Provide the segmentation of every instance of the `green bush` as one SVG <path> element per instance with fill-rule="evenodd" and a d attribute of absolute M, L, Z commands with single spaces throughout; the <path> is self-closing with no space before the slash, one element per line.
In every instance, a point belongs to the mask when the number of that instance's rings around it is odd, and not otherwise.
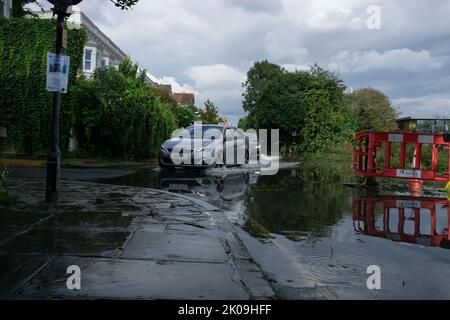
<path fill-rule="evenodd" d="M 363 131 L 367 130 L 376 131 L 398 131 L 398 125 L 396 121 L 398 116 L 398 112 L 392 105 L 391 101 L 385 94 L 378 90 L 371 88 L 363 88 L 344 95 L 344 101 L 351 112 L 353 118 L 356 122 L 356 127 L 357 131 Z"/>
<path fill-rule="evenodd" d="M 133 65 L 129 60 L 125 60 L 121 65 L 118 70 L 113 67 L 101 68 L 97 69 L 92 80 L 80 79 L 75 89 L 77 101 L 76 114 L 76 131 L 78 135 L 81 151 L 87 154 L 111 158 L 148 158 L 156 155 L 162 142 L 169 137 L 176 128 L 176 120 L 169 105 L 161 102 L 158 94 L 155 89 L 145 84 L 142 74 L 137 74 L 137 66 Z"/>
<path fill-rule="evenodd" d="M 7 164 L 5 163 L 0 163 L 0 192 L 4 192 L 5 188 L 5 186 L 8 174 L 9 174 L 9 170 Z"/>
<path fill-rule="evenodd" d="M 182 105 L 176 107 L 176 116 L 177 122 L 179 127 L 185 128 L 190 126 L 193 125 L 196 120 L 198 120 L 198 115 L 199 111 L 198 108 L 193 105 L 185 106 L 180 106 Z"/>
<path fill-rule="evenodd" d="M 46 64 L 47 52 L 54 52 L 56 27 L 56 21 L 32 19 L 12 19 L 8 20 L 0 18 L 0 115 L 0 127 L 7 127 L 8 137 L 15 145 L 16 150 L 20 153 L 26 153 L 35 155 L 47 149 L 51 122 L 51 114 L 53 102 L 51 93 L 46 91 Z M 72 89 L 77 77 L 77 70 L 81 69 L 83 48 L 88 36 L 84 30 L 68 30 L 68 48 L 66 54 L 71 57 L 71 71 L 69 77 L 69 93 L 63 96 L 61 114 L 60 134 L 62 151 L 67 149 L 70 136 L 70 130 L 73 124 L 74 104 L 74 98 Z"/>
<path fill-rule="evenodd" d="M 325 70 L 316 65 L 307 71 L 300 71 L 290 72 L 276 65 L 265 61 L 255 63 L 248 72 L 248 79 L 244 84 L 244 109 L 250 114 L 241 122 L 241 126 L 254 125 L 256 129 L 279 129 L 281 146 L 285 149 L 294 149 L 298 152 L 310 152 L 325 151 L 331 147 L 352 139 L 355 132 L 353 126 L 350 113 L 343 101 L 345 87 L 342 80 L 333 73 Z"/>

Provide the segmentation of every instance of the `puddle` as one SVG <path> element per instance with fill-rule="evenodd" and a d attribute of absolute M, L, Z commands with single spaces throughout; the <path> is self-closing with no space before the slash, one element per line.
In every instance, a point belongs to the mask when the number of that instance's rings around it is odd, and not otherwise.
<path fill-rule="evenodd" d="M 243 227 L 242 238 L 254 258 L 281 289 L 295 299 L 297 293 L 307 288 L 328 287 L 341 299 L 418 299 L 423 298 L 450 299 L 450 255 L 448 233 L 449 213 L 446 198 L 439 204 L 428 203 L 429 199 L 404 199 L 405 194 L 393 190 L 372 195 L 363 189 L 347 187 L 343 184 L 357 182 L 350 169 L 350 164 L 307 158 L 298 163 L 282 163 L 279 173 L 273 177 L 259 174 L 260 168 L 249 166 L 230 168 L 215 168 L 201 171 L 185 170 L 168 171 L 151 169 L 143 170 L 131 175 L 101 181 L 113 184 L 154 188 L 195 197 L 222 209 L 229 219 Z M 379 266 L 382 274 L 382 290 L 375 293 L 367 289 L 367 268 L 373 265 Z M 367 206 L 357 206 L 371 196 L 374 210 Z"/>

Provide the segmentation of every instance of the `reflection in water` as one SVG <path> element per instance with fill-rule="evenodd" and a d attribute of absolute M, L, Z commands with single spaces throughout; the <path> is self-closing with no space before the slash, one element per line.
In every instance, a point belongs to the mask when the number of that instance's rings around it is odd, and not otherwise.
<path fill-rule="evenodd" d="M 315 167 L 311 168 L 298 168 L 280 171 L 277 176 L 261 176 L 254 185 L 252 185 L 246 198 L 246 216 L 258 222 L 273 233 L 283 234 L 294 240 L 307 235 L 310 240 L 324 236 L 329 232 L 329 228 L 337 223 L 342 217 L 344 210 L 350 206 L 346 200 L 349 190 L 341 187 L 344 180 L 343 176 L 332 167 Z"/>
<path fill-rule="evenodd" d="M 254 236 L 267 237 L 271 233 L 283 234 L 294 240 L 306 237 L 313 239 L 324 236 L 329 232 L 329 227 L 333 226 L 342 218 L 343 212 L 350 211 L 350 204 L 348 200 L 352 190 L 341 187 L 343 183 L 349 181 L 337 169 L 324 164 L 323 166 L 307 167 L 295 167 L 282 170 L 275 176 L 261 176 L 255 171 L 237 168 L 220 171 L 200 170 L 143 170 L 132 175 L 105 180 L 101 182 L 123 185 L 154 188 L 195 197 L 205 201 L 226 211 L 235 213 L 245 220 L 245 229 Z"/>
<path fill-rule="evenodd" d="M 367 196 L 364 190 L 345 187 L 343 183 L 356 182 L 348 165 L 342 167 L 331 161 L 320 162 L 315 157 L 311 160 L 303 159 L 299 166 L 282 170 L 275 176 L 260 176 L 256 172 L 239 168 L 219 170 L 191 171 L 184 170 L 176 171 L 143 170 L 129 176 L 112 179 L 104 182 L 115 184 L 154 188 L 195 197 L 223 209 L 229 218 L 232 211 L 241 216 L 235 221 L 242 224 L 247 233 L 242 232 L 242 238 L 254 259 L 276 283 L 277 288 L 288 297 L 297 298 L 294 288 L 321 286 L 333 288 L 342 299 L 367 298 L 412 299 L 423 298 L 450 298 L 450 256 L 448 250 L 415 245 L 417 243 L 435 246 L 448 247 L 448 202 L 440 199 L 393 196 Z M 379 265 L 382 271 L 383 291 L 375 293 L 366 289 L 367 269 L 371 265 Z"/>
<path fill-rule="evenodd" d="M 126 185 L 155 188 L 170 192 L 178 193 L 198 198 L 229 212 L 233 211 L 243 216 L 244 229 L 254 236 L 268 238 L 275 234 L 283 235 L 294 241 L 312 241 L 329 236 L 347 214 L 353 213 L 353 223 L 355 231 L 359 234 L 385 238 L 400 242 L 415 243 L 431 246 L 450 247 L 450 239 L 448 228 L 450 217 L 448 201 L 443 199 L 400 196 L 361 196 L 358 191 L 343 187 L 343 183 L 349 181 L 349 177 L 332 166 L 314 166 L 303 166 L 282 170 L 275 176 L 261 176 L 256 173 L 243 170 L 225 170 L 221 172 L 178 170 L 144 170 L 128 176 L 110 179 L 104 182 Z"/>
<path fill-rule="evenodd" d="M 250 179 L 250 174 L 246 172 L 229 173 L 209 175 L 204 171 L 166 171 L 164 170 L 159 173 L 159 188 L 163 190 L 198 197 L 224 210 L 232 210 L 234 206 L 242 202 L 247 191 Z"/>
<path fill-rule="evenodd" d="M 398 242 L 413 243 L 430 246 L 450 249 L 450 237 L 449 232 L 450 212 L 448 200 L 435 198 L 414 197 L 406 196 L 375 196 L 371 197 L 360 197 L 353 199 L 353 218 L 355 231 L 365 235 L 389 239 Z"/>
<path fill-rule="evenodd" d="M 224 210 L 234 210 L 242 205 L 249 185 L 257 180 L 257 174 L 240 171 L 234 172 L 233 170 L 211 174 L 206 170 L 143 170 L 130 175 L 104 180 L 102 182 L 107 183 L 140 187 L 154 188 L 174 193 L 179 193 L 188 196 L 196 197 Z"/>

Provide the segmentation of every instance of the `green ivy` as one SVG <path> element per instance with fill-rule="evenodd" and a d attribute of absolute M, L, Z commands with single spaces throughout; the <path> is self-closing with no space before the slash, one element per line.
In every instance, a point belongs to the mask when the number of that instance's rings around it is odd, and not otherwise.
<path fill-rule="evenodd" d="M 14 144 L 17 152 L 35 155 L 46 150 L 48 146 L 53 102 L 53 94 L 46 91 L 46 66 L 47 52 L 55 52 L 56 22 L 51 20 L 27 19 L 0 19 L 0 127 L 6 127 L 10 141 Z M 87 40 L 87 33 L 83 30 L 68 30 L 68 49 L 65 53 L 71 57 L 71 71 L 69 77 L 69 93 L 63 96 L 62 102 L 60 131 L 61 149 L 66 150 L 69 144 L 70 132 L 75 120 L 74 115 L 74 108 L 76 101 L 72 88 L 77 78 L 77 74 L 82 65 L 83 48 Z"/>

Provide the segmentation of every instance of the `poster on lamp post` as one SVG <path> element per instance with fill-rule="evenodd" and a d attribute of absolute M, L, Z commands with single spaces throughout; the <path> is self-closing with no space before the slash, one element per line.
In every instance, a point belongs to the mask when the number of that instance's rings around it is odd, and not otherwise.
<path fill-rule="evenodd" d="M 47 91 L 54 92 L 67 93 L 68 87 L 68 78 L 70 63 L 70 57 L 65 55 L 59 55 L 52 53 L 47 53 Z"/>

